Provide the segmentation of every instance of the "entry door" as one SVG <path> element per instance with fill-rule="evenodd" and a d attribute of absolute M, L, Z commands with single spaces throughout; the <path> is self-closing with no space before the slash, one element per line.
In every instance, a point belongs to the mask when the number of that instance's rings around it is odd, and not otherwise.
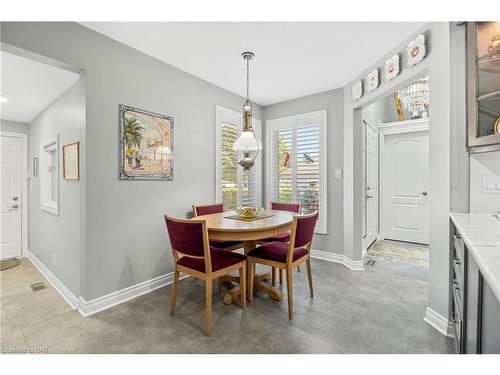
<path fill-rule="evenodd" d="M 0 211 L 0 224 L 1 228 L 0 247 L 0 260 L 16 257 L 22 256 L 21 245 L 22 231 L 21 227 L 22 223 L 21 208 L 22 178 L 22 143 L 21 138 L 2 135 L 0 147 L 1 186 L 0 195 L 1 202 Z"/>
<path fill-rule="evenodd" d="M 370 126 L 366 124 L 366 205 L 367 209 L 366 228 L 366 234 L 365 245 L 367 249 L 377 238 L 378 232 L 378 198 L 378 184 L 379 186 L 378 177 L 379 170 L 378 159 L 378 133 Z"/>
<path fill-rule="evenodd" d="M 428 130 L 409 133 L 388 135 L 384 136 L 383 175 L 383 238 L 417 243 L 428 244 L 429 240 L 428 191 L 429 168 L 428 149 Z"/>

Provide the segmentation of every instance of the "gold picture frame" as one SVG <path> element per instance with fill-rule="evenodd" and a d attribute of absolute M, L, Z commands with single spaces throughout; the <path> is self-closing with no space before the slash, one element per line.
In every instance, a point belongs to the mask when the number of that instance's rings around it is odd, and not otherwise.
<path fill-rule="evenodd" d="M 79 180 L 80 176 L 79 163 L 79 141 L 69 144 L 63 146 L 63 178 L 66 180 Z"/>

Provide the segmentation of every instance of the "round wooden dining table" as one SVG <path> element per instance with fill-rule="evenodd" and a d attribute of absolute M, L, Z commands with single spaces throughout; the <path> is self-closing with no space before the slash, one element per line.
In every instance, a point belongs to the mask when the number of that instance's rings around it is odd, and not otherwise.
<path fill-rule="evenodd" d="M 274 210 L 264 210 L 258 218 L 250 220 L 245 219 L 233 218 L 237 215 L 235 211 L 227 211 L 220 213 L 198 216 L 195 218 L 206 220 L 209 239 L 223 241 L 242 241 L 244 244 L 244 250 L 245 254 L 256 247 L 258 241 L 291 230 L 294 213 L 286 211 Z M 254 289 L 267 294 L 272 298 L 279 301 L 283 300 L 283 296 L 280 290 L 265 282 L 271 278 L 271 272 L 255 275 Z M 224 303 L 229 304 L 236 300 L 240 294 L 240 288 L 238 286 L 229 290 L 224 297 Z M 230 275 L 224 276 L 224 281 L 239 283 L 239 277 Z M 251 274 L 247 268 L 247 275 Z"/>

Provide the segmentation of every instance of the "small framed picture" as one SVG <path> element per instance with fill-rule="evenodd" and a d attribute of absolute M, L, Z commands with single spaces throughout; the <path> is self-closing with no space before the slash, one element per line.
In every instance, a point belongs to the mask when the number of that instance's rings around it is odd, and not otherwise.
<path fill-rule="evenodd" d="M 363 89 L 362 80 L 358 80 L 352 87 L 352 101 L 354 102 L 361 98 L 363 94 Z"/>
<path fill-rule="evenodd" d="M 367 75 L 367 80 L 366 78 L 367 83 L 367 87 L 366 91 L 369 92 L 371 92 L 377 88 L 379 84 L 379 73 L 378 68 L 376 68 Z"/>
<path fill-rule="evenodd" d="M 66 180 L 79 180 L 79 142 L 73 142 L 75 143 L 68 144 L 63 146 L 63 178 Z"/>
<path fill-rule="evenodd" d="M 386 82 L 390 81 L 398 75 L 400 71 L 399 60 L 399 55 L 397 54 L 385 62 L 383 69 L 383 81 Z"/>
<path fill-rule="evenodd" d="M 423 34 L 419 34 L 415 39 L 410 42 L 405 46 L 404 55 L 406 63 L 407 68 L 411 67 L 417 64 L 423 60 L 426 54 L 425 40 L 425 36 Z"/>

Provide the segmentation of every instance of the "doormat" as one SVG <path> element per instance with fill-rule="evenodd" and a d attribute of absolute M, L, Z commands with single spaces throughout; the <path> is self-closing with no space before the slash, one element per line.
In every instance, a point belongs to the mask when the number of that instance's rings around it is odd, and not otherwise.
<path fill-rule="evenodd" d="M 374 243 L 367 251 L 367 259 L 382 259 L 389 262 L 411 266 L 425 267 L 429 267 L 429 246 L 410 243 L 386 240 L 382 240 Z"/>
<path fill-rule="evenodd" d="M 20 265 L 20 263 L 19 259 L 15 258 L 11 259 L 5 260 L 0 261 L 0 271 L 1 271 L 16 267 L 16 266 Z"/>
<path fill-rule="evenodd" d="M 225 216 L 224 218 L 236 220 L 248 221 L 252 221 L 257 220 L 268 218 L 276 215 L 272 214 L 263 214 L 254 218 L 245 218 L 238 215 Z"/>

